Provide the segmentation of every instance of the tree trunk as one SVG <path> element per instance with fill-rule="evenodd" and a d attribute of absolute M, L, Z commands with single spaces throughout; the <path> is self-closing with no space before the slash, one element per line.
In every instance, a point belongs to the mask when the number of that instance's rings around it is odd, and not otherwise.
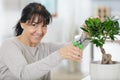
<path fill-rule="evenodd" d="M 112 58 L 111 54 L 106 54 L 105 49 L 102 47 L 100 47 L 100 49 L 102 53 L 102 59 L 101 63 L 104 64 L 112 64 L 113 63 L 111 58 Z"/>

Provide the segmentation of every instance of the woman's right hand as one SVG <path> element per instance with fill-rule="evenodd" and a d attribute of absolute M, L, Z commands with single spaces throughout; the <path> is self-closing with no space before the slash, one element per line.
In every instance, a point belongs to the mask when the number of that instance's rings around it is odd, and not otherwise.
<path fill-rule="evenodd" d="M 76 61 L 80 62 L 79 61 L 81 60 L 82 56 L 82 50 L 77 47 L 76 47 L 71 44 L 69 44 L 65 46 L 64 47 L 59 49 L 59 52 L 62 58 L 65 59 Z"/>

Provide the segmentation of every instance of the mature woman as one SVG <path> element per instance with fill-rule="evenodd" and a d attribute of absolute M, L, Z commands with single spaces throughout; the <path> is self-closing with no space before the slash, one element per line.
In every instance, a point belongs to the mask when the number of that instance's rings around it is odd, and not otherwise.
<path fill-rule="evenodd" d="M 30 3 L 23 9 L 21 17 L 17 24 L 15 28 L 16 37 L 13 37 L 8 39 L 3 42 L 1 47 L 0 50 L 0 80 L 50 80 L 50 70 L 62 61 L 62 59 L 67 59 L 76 61 L 80 61 L 82 54 L 81 50 L 77 47 L 75 47 L 71 44 L 62 45 L 58 44 L 48 43 L 42 43 L 40 42 L 42 38 L 43 38 L 47 31 L 47 26 L 50 22 L 52 17 L 51 18 L 51 14 L 47 11 L 45 7 L 39 3 Z"/>

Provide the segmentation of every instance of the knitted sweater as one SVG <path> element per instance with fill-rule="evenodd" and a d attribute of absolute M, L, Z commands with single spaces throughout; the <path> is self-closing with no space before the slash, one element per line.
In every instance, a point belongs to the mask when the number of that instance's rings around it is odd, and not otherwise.
<path fill-rule="evenodd" d="M 44 43 L 40 43 L 35 47 L 31 47 L 24 44 L 18 40 L 14 37 L 4 41 L 1 46 L 0 49 L 0 80 L 50 80 L 50 70 L 58 64 L 63 59 L 60 56 L 59 52 L 57 50 L 63 46 L 63 44 Z"/>

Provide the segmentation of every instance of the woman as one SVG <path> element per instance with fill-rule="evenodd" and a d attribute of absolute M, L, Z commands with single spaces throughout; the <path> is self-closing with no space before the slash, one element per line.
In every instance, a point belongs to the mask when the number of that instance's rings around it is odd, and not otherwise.
<path fill-rule="evenodd" d="M 52 17 L 51 18 L 51 14 L 47 11 L 45 7 L 39 3 L 30 3 L 23 9 L 21 17 L 17 24 L 15 28 L 16 37 L 11 38 L 3 42 L 3 43 L 0 49 L 0 80 L 50 80 L 50 70 L 62 61 L 62 59 L 67 59 L 76 61 L 80 61 L 82 54 L 81 50 L 77 47 L 75 47 L 71 44 L 68 44 L 64 46 L 59 44 L 47 43 L 42 43 L 40 42 L 44 35 L 46 34 L 47 30 L 47 26 L 50 22 Z"/>

